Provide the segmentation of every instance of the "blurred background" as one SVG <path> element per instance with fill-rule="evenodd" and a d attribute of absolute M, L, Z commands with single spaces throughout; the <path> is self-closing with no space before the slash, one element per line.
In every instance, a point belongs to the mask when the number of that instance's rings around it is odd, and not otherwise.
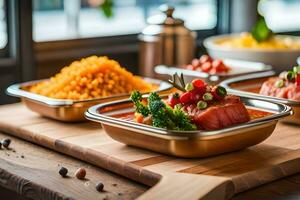
<path fill-rule="evenodd" d="M 257 0 L 125 0 L 0 0 L 0 104 L 14 101 L 5 95 L 4 91 L 7 86 L 13 83 L 36 79 L 46 78 L 58 72 L 63 67 L 75 59 L 91 55 L 106 55 L 117 60 L 124 66 L 134 73 L 138 73 L 138 41 L 137 36 L 146 25 L 146 19 L 159 12 L 158 6 L 164 3 L 172 5 L 176 8 L 174 15 L 184 20 L 187 27 L 197 32 L 197 56 L 205 53 L 202 44 L 204 38 L 212 35 L 235 32 L 248 31 L 257 19 Z M 262 0 L 259 5 L 259 11 L 263 13 L 270 28 L 277 33 L 287 33 L 293 35 L 300 35 L 300 0 Z"/>

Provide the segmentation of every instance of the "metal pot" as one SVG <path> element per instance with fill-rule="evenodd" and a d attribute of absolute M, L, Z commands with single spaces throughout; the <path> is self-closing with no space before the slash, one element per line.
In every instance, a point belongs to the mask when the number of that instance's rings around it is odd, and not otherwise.
<path fill-rule="evenodd" d="M 162 14 L 150 17 L 147 21 L 149 25 L 145 28 L 139 36 L 140 44 L 140 49 L 139 70 L 141 75 L 149 77 L 154 77 L 154 67 L 161 64 L 169 66 L 180 66 L 191 62 L 194 57 L 195 51 L 195 45 L 196 33 L 190 30 L 184 26 L 184 21 L 173 17 L 174 7 L 163 5 L 159 7 L 162 13 Z"/>

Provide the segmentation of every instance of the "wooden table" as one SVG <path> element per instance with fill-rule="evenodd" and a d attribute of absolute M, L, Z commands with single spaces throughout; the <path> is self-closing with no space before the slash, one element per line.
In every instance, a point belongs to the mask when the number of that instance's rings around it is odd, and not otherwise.
<path fill-rule="evenodd" d="M 19 139 L 0 133 L 0 139 L 8 137 L 12 139 L 11 150 L 0 150 L 0 193 L 1 199 L 25 199 L 29 198 L 36 199 L 63 199 L 69 197 L 75 199 L 135 199 L 149 188 L 114 174 L 110 172 L 70 157 L 55 152 Z M 263 186 L 237 195 L 233 199 L 237 200 L 246 199 L 276 199 L 296 199 L 300 198 L 300 174 L 299 174 Z M 87 169 L 87 179 L 82 181 L 74 178 L 74 171 L 81 166 Z M 69 170 L 70 178 L 63 178 L 59 176 L 58 171 L 60 165 L 66 166 Z M 94 188 L 96 182 L 102 181 L 105 186 L 105 192 L 97 192 Z"/>

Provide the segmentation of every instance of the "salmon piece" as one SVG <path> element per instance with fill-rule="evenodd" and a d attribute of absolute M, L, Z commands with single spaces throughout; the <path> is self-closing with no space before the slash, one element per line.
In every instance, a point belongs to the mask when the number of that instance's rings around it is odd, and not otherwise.
<path fill-rule="evenodd" d="M 225 99 L 221 101 L 214 105 L 209 106 L 206 110 L 199 110 L 195 104 L 188 105 L 182 108 L 190 117 L 195 124 L 201 129 L 208 130 L 215 130 L 225 128 L 231 126 L 249 121 L 250 119 L 248 112 L 245 106 L 241 101 L 239 97 L 231 95 L 227 95 Z"/>

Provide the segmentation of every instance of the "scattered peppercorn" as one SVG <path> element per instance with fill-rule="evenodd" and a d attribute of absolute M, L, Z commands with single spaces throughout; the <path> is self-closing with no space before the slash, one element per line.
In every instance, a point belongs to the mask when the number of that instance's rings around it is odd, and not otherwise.
<path fill-rule="evenodd" d="M 120 196 L 124 195 L 122 193 L 118 193 L 119 197 Z"/>
<path fill-rule="evenodd" d="M 112 186 L 116 187 L 118 185 L 115 183 L 113 183 Z"/>
<path fill-rule="evenodd" d="M 12 141 L 8 138 L 4 139 L 1 141 L 1 142 L 3 146 L 3 147 L 8 148 L 11 142 Z"/>
<path fill-rule="evenodd" d="M 96 187 L 95 187 L 97 191 L 101 192 L 102 190 L 103 192 L 104 184 L 102 182 L 98 182 L 96 185 Z"/>
<path fill-rule="evenodd" d="M 0 149 L 2 149 L 2 143 L 0 141 Z"/>
<path fill-rule="evenodd" d="M 25 158 L 25 156 L 23 155 L 21 155 L 21 158 Z"/>
<path fill-rule="evenodd" d="M 67 173 L 68 173 L 68 169 L 64 167 L 61 167 L 59 171 L 59 173 L 62 177 L 66 177 Z"/>
<path fill-rule="evenodd" d="M 79 168 L 75 173 L 76 178 L 80 179 L 84 179 L 86 175 L 86 170 L 83 168 Z"/>

